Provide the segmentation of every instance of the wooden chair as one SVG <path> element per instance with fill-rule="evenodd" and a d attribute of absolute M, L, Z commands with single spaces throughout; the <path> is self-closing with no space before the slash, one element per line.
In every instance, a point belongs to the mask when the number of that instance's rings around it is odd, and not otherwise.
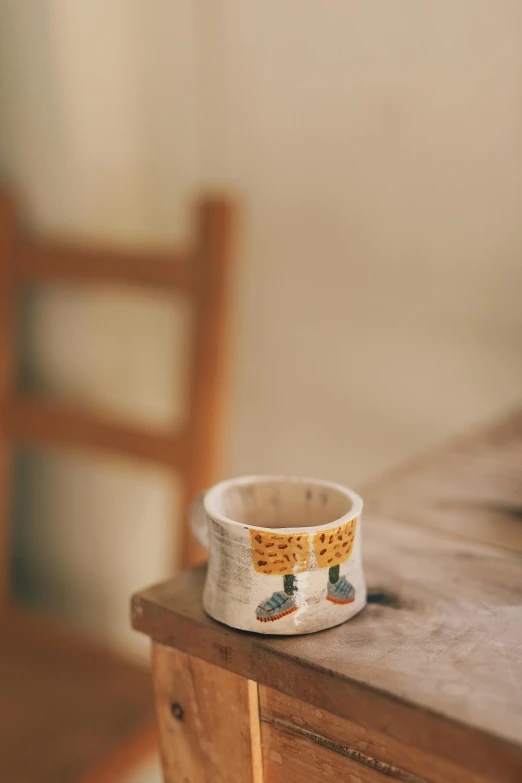
<path fill-rule="evenodd" d="M 193 246 L 181 254 L 106 250 L 61 244 L 25 235 L 18 227 L 12 200 L 0 194 L 0 685 L 0 780 L 12 783 L 107 783 L 123 773 L 154 746 L 154 719 L 148 672 L 71 635 L 47 619 L 38 618 L 16 608 L 10 598 L 10 543 L 9 502 L 13 448 L 18 444 L 51 444 L 97 450 L 150 461 L 181 477 L 185 502 L 216 479 L 216 462 L 223 391 L 228 278 L 230 273 L 232 206 L 223 198 L 205 198 L 198 207 L 197 235 Z M 15 324 L 17 300 L 24 287 L 64 280 L 79 285 L 100 283 L 186 293 L 193 305 L 194 324 L 189 377 L 189 411 L 184 428 L 157 433 L 138 426 L 105 419 L 18 388 Z M 187 566 L 203 558 L 188 532 L 184 519 L 181 565 Z"/>

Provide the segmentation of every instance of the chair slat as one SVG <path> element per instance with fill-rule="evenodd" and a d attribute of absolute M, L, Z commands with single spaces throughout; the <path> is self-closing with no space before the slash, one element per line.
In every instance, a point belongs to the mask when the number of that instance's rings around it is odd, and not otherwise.
<path fill-rule="evenodd" d="M 164 430 L 156 432 L 149 428 L 145 428 L 100 417 L 90 412 L 68 406 L 62 403 L 44 398 L 28 396 L 18 396 L 5 404 L 2 416 L 4 434 L 13 442 L 31 444 L 43 444 L 69 446 L 80 449 L 92 449 L 137 458 L 184 471 L 186 459 L 185 437 L 183 433 L 171 433 Z"/>
<path fill-rule="evenodd" d="M 13 272 L 16 281 L 27 283 L 46 283 L 59 282 L 127 285 L 171 291 L 186 291 L 190 284 L 190 257 L 159 252 L 122 252 L 109 248 L 75 245 L 32 240 L 23 244 L 18 250 Z"/>

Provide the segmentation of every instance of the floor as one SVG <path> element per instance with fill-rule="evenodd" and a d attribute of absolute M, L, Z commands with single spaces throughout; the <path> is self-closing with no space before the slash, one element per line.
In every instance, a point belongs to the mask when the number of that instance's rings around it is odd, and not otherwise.
<path fill-rule="evenodd" d="M 156 756 L 147 760 L 129 775 L 125 776 L 119 783 L 163 783 L 163 779 L 161 769 L 159 758 Z"/>

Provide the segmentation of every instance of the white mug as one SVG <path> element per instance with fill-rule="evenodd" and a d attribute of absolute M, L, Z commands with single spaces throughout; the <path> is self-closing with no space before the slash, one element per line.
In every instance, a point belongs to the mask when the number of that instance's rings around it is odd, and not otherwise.
<path fill-rule="evenodd" d="M 366 589 L 361 560 L 361 518 L 363 503 L 361 497 L 351 490 L 331 482 L 314 479 L 267 475 L 242 477 L 221 482 L 194 499 L 191 510 L 191 524 L 194 537 L 209 553 L 208 567 L 203 596 L 204 609 L 213 618 L 234 628 L 261 633 L 287 635 L 315 632 L 338 625 L 356 615 L 366 605 Z"/>

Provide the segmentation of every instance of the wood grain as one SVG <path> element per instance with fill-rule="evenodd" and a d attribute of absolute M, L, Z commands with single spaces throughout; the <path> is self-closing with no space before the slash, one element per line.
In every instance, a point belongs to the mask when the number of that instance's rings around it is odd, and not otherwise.
<path fill-rule="evenodd" d="M 436 755 L 442 746 L 448 761 L 497 781 L 517 781 L 522 775 L 522 719 L 518 684 L 522 682 L 521 637 L 521 600 L 517 585 L 522 584 L 522 559 L 476 546 L 447 541 L 428 531 L 386 520 L 367 522 L 365 534 L 365 562 L 371 590 L 378 600 L 352 621 L 318 635 L 282 638 L 237 633 L 209 619 L 201 608 L 204 568 L 193 569 L 164 584 L 141 593 L 134 600 L 133 624 L 156 639 L 340 716 L 382 732 L 402 742 Z"/>
<path fill-rule="evenodd" d="M 223 669 L 155 643 L 153 650 L 154 687 L 165 783 L 183 783 L 187 780 L 204 783 L 258 783 L 260 778 L 254 779 L 253 771 L 248 684 L 247 680 Z"/>
<path fill-rule="evenodd" d="M 366 610 L 348 623 L 317 635 L 281 638 L 235 632 L 209 619 L 200 607 L 205 569 L 196 569 L 166 583 L 141 592 L 134 600 L 133 626 L 156 639 L 339 716 L 382 733 L 426 753 L 439 754 L 442 747 L 447 761 L 496 782 L 522 780 L 522 559 L 517 551 L 475 543 L 397 517 L 388 517 L 383 510 L 365 515 L 363 556 L 371 600 Z M 493 460 L 491 474 L 498 479 L 497 499 L 502 502 L 505 464 L 497 471 Z M 520 431 L 504 427 L 502 438 L 520 438 Z"/>
<path fill-rule="evenodd" d="M 494 426 L 485 427 L 477 432 L 460 436 L 452 442 L 389 472 L 363 490 L 367 511 L 384 512 L 387 517 L 394 517 L 464 539 L 485 543 L 522 552 L 522 410 L 511 413 Z"/>
<path fill-rule="evenodd" d="M 260 718 L 259 689 L 258 683 L 248 679 L 249 716 L 251 743 L 253 782 L 254 783 L 264 783 L 264 769 L 262 753 L 261 727 Z"/>
<path fill-rule="evenodd" d="M 442 751 L 440 755 L 428 754 L 396 740 L 383 733 L 337 716 L 265 686 L 260 686 L 260 711 L 264 734 L 270 739 L 265 751 L 266 764 L 272 763 L 268 746 L 273 748 L 278 736 L 278 728 L 288 737 L 294 732 L 298 736 L 348 758 L 365 768 L 361 772 L 368 770 L 380 771 L 393 779 L 416 783 L 420 780 L 432 783 L 484 783 L 485 778 L 470 773 L 446 760 Z M 275 731 L 265 728 L 264 723 L 274 724 Z"/>
<path fill-rule="evenodd" d="M 265 783 L 287 783 L 292 780 L 301 783 L 345 783 L 390 783 L 394 778 L 377 770 L 358 763 L 340 752 L 336 752 L 282 726 L 271 723 L 262 723 L 262 730 Z M 403 783 L 425 783 L 423 781 L 403 779 Z"/>

